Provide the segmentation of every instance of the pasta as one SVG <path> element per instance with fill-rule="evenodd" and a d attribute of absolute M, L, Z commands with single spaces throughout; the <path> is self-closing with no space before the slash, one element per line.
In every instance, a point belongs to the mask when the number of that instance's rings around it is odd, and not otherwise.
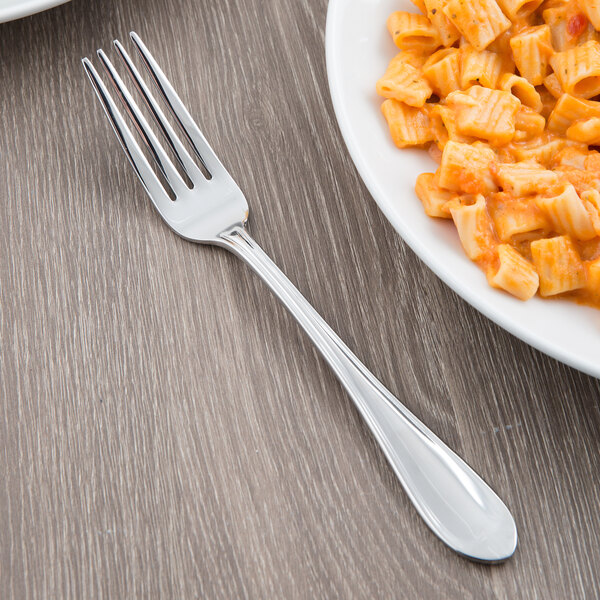
<path fill-rule="evenodd" d="M 550 58 L 550 62 L 558 81 L 564 91 L 575 96 L 583 98 L 590 98 L 600 93 L 600 44 L 593 39 L 584 44 L 555 54 Z"/>
<path fill-rule="evenodd" d="M 524 258 L 521 254 L 508 244 L 499 244 L 497 248 L 498 256 L 498 267 L 488 273 L 488 280 L 492 286 L 505 290 L 522 300 L 527 300 L 534 296 L 539 287 L 539 275 L 531 263 Z"/>
<path fill-rule="evenodd" d="M 445 4 L 444 0 L 424 0 L 427 16 L 437 31 L 443 46 L 449 47 L 456 42 L 460 37 L 459 31 L 443 12 L 443 9 Z"/>
<path fill-rule="evenodd" d="M 527 28 L 524 31 L 510 38 L 510 45 L 515 63 L 521 75 L 533 85 L 538 85 L 542 84 L 546 76 L 549 63 L 549 59 L 553 52 L 551 44 L 551 31 L 548 25 L 541 25 Z"/>
<path fill-rule="evenodd" d="M 596 30 L 600 30 L 600 0 L 588 0 L 583 3 L 581 7 L 583 11 L 592 25 Z"/>
<path fill-rule="evenodd" d="M 377 82 L 377 92 L 382 96 L 391 99 L 398 100 L 410 106 L 417 107 L 422 107 L 432 93 L 432 89 L 427 82 L 421 75 L 419 70 L 411 64 L 404 60 L 404 56 L 400 54 L 391 62 L 383 77 Z"/>
<path fill-rule="evenodd" d="M 539 277 L 541 296 L 551 296 L 583 288 L 586 281 L 584 265 L 571 239 L 567 235 L 545 239 L 536 240 L 531 243 L 531 251 L 534 264 Z"/>
<path fill-rule="evenodd" d="M 468 2 L 464 0 L 446 0 L 443 12 L 470 44 L 478 50 L 483 50 L 502 33 L 510 27 L 511 23 L 494 0 L 472 0 Z"/>
<path fill-rule="evenodd" d="M 543 297 L 563 296 L 600 307 L 600 0 L 413 0 L 419 14 L 398 11 L 390 15 L 386 25 L 398 50 L 375 87 L 384 100 L 381 109 L 396 147 L 430 147 L 430 155 L 440 162 L 435 173 L 422 173 L 416 177 L 415 191 L 429 217 L 452 221 L 465 254 L 482 268 L 490 285 L 525 301 L 538 294 Z"/>
<path fill-rule="evenodd" d="M 460 87 L 461 67 L 461 54 L 459 50 L 455 48 L 444 48 L 434 53 L 424 64 L 421 70 L 423 75 L 431 87 L 434 93 L 440 96 L 446 96 L 453 91 Z"/>
<path fill-rule="evenodd" d="M 521 104 L 519 100 L 509 92 L 491 89 L 477 85 L 469 88 L 466 92 L 456 91 L 447 96 L 447 104 L 455 113 L 458 132 L 464 135 L 486 140 L 495 145 L 503 145 L 511 141 L 515 133 L 515 118 Z"/>
<path fill-rule="evenodd" d="M 392 137 L 397 147 L 404 147 L 414 145 L 421 145 L 433 139 L 428 117 L 425 112 L 393 99 L 387 99 L 382 106 L 382 111 L 389 124 Z"/>

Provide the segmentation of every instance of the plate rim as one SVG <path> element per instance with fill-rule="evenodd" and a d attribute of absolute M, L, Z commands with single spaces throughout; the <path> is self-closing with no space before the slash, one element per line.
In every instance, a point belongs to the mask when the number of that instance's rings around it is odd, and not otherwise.
<path fill-rule="evenodd" d="M 71 0 L 29 0 L 26 2 L 15 2 L 13 6 L 9 6 L 4 8 L 0 8 L 0 23 L 5 23 L 38 13 L 55 7 L 70 1 Z"/>
<path fill-rule="evenodd" d="M 325 34 L 326 68 L 330 94 L 337 122 L 346 146 L 354 164 L 362 180 L 379 208 L 400 236 L 436 276 L 449 286 L 452 290 L 482 314 L 508 332 L 536 349 L 565 364 L 594 377 L 600 378 L 600 365 L 589 359 L 575 355 L 549 340 L 526 328 L 515 318 L 501 312 L 497 312 L 481 297 L 448 271 L 439 268 L 433 255 L 426 245 L 421 243 L 418 237 L 396 219 L 388 202 L 383 200 L 385 195 L 372 175 L 363 154 L 362 148 L 355 136 L 341 96 L 341 85 L 337 84 L 339 74 L 335 68 L 334 54 L 336 50 L 338 13 L 344 8 L 348 0 L 329 0 L 327 10 Z"/>

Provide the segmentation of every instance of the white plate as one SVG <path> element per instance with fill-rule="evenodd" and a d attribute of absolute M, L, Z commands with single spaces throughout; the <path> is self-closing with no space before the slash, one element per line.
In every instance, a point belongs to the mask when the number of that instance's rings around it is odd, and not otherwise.
<path fill-rule="evenodd" d="M 435 170 L 436 166 L 423 150 L 399 150 L 393 144 L 380 110 L 381 99 L 375 94 L 375 83 L 397 51 L 387 32 L 385 24 L 388 15 L 396 10 L 416 11 L 410 0 L 330 0 L 327 17 L 326 40 L 328 78 L 334 107 L 341 131 L 356 167 L 378 205 L 400 235 L 426 264 L 459 295 L 485 315 L 510 332 L 536 348 L 565 363 L 600 378 L 600 310 L 582 306 L 562 300 L 544 300 L 536 298 L 524 303 L 489 287 L 482 271 L 464 255 L 452 223 L 428 218 L 414 192 L 415 179 L 418 173 Z"/>
<path fill-rule="evenodd" d="M 70 0 L 0 0 L 0 23 L 10 21 L 34 14 L 59 5 L 65 3 Z"/>

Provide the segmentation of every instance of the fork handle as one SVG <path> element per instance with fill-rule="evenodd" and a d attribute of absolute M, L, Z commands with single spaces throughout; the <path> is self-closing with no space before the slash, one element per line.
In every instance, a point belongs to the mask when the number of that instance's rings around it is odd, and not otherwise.
<path fill-rule="evenodd" d="M 517 534 L 513 517 L 501 500 L 483 480 L 385 388 L 349 349 L 267 255 L 240 225 L 221 235 L 221 244 L 246 262 L 268 285 L 301 325 L 340 380 L 370 428 L 416 509 L 433 532 L 452 549 L 471 559 L 484 562 L 500 562 L 510 557 L 516 548 Z"/>

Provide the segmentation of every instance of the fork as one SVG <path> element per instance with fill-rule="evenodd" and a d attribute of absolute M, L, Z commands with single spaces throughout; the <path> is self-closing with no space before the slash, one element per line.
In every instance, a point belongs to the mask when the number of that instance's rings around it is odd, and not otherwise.
<path fill-rule="evenodd" d="M 106 85 L 89 59 L 82 59 L 84 68 L 120 142 L 152 202 L 165 222 L 175 233 L 192 242 L 216 245 L 228 250 L 248 264 L 265 282 L 296 319 L 334 371 L 368 425 L 417 511 L 433 532 L 453 550 L 473 560 L 492 563 L 504 561 L 514 553 L 518 541 L 514 519 L 508 509 L 488 485 L 378 381 L 342 341 L 246 231 L 249 209 L 243 193 L 215 154 L 160 67 L 138 35 L 132 31 L 130 36 L 163 102 L 170 110 L 192 148 L 195 158 L 188 151 L 128 53 L 118 39 L 112 43 L 167 143 L 189 182 L 183 178 L 156 135 L 106 53 L 100 49 L 97 55 L 160 173 L 161 179 L 144 154 Z"/>

